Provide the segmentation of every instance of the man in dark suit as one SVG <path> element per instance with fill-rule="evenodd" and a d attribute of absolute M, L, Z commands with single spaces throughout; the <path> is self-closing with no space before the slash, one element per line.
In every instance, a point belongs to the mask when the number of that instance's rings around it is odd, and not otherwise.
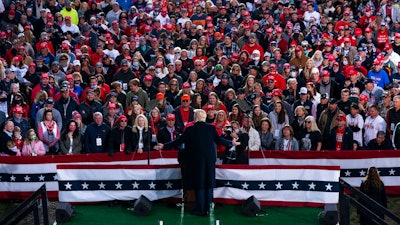
<path fill-rule="evenodd" d="M 0 134 L 0 154 L 15 155 L 17 155 L 17 152 L 15 152 L 9 149 L 7 145 L 9 142 L 13 142 L 12 136 L 14 129 L 14 123 L 11 121 L 6 121 L 4 124 L 4 129 Z"/>
<path fill-rule="evenodd" d="M 155 147 L 156 150 L 175 148 L 181 144 L 185 143 L 185 155 L 181 165 L 183 172 L 183 185 L 185 190 L 189 190 L 194 189 L 196 197 L 196 207 L 192 213 L 195 215 L 204 216 L 208 215 L 210 209 L 210 205 L 212 201 L 213 189 L 215 186 L 215 174 L 216 152 L 215 143 L 227 146 L 241 144 L 235 141 L 229 141 L 219 136 L 214 126 L 210 124 L 205 123 L 206 117 L 206 111 L 199 109 L 194 112 L 195 123 L 187 127 L 182 135 L 177 140 L 162 144 Z"/>
<path fill-rule="evenodd" d="M 173 114 L 171 113 L 166 116 L 166 126 L 159 129 L 158 136 L 157 138 L 159 143 L 163 143 L 163 144 L 174 140 L 178 138 L 180 134 L 179 130 L 182 130 L 175 126 L 175 114 Z"/>

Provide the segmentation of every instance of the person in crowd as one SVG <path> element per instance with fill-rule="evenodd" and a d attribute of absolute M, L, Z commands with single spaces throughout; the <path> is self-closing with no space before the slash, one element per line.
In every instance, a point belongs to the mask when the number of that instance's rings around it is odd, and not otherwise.
<path fill-rule="evenodd" d="M 70 120 L 64 127 L 64 129 L 61 134 L 59 143 L 60 153 L 60 154 L 67 155 L 81 154 L 83 150 L 83 140 L 82 135 L 79 129 L 78 124 L 75 120 Z"/>
<path fill-rule="evenodd" d="M 251 151 L 256 151 L 260 150 L 261 144 L 260 136 L 257 131 L 258 130 L 255 130 L 253 126 L 252 119 L 249 115 L 245 114 L 243 120 L 242 127 L 240 128 L 240 132 L 243 133 L 247 133 L 249 138 L 248 139 L 248 144 L 247 149 Z"/>
<path fill-rule="evenodd" d="M 24 141 L 24 140 L 21 134 L 21 130 L 18 126 L 14 126 L 13 139 L 14 144 L 18 150 L 19 151 L 21 152 Z"/>
<path fill-rule="evenodd" d="M 386 131 L 386 123 L 384 119 L 379 115 L 379 110 L 377 105 L 370 105 L 368 109 L 369 116 L 365 119 L 364 128 L 364 145 L 368 147 L 368 143 L 373 139 L 376 138 L 378 132 L 381 131 Z"/>
<path fill-rule="evenodd" d="M 389 138 L 386 137 L 386 133 L 383 131 L 378 131 L 376 138 L 371 140 L 368 144 L 367 149 L 368 150 L 393 150 L 393 147 L 391 142 Z"/>
<path fill-rule="evenodd" d="M 322 136 L 314 117 L 310 116 L 306 116 L 304 120 L 303 126 L 303 130 L 300 132 L 298 142 L 299 140 L 299 148 L 300 150 L 313 151 L 320 151 L 322 147 Z"/>
<path fill-rule="evenodd" d="M 322 149 L 328 149 L 328 144 L 330 136 L 330 133 L 333 128 L 334 127 L 338 125 L 337 115 L 342 114 L 344 113 L 337 107 L 337 100 L 333 98 L 332 97 L 329 101 L 328 106 L 324 111 L 322 111 L 321 115 L 318 120 L 318 126 L 321 131 L 323 140 L 323 144 Z"/>
<path fill-rule="evenodd" d="M 179 129 L 175 124 L 175 114 L 171 113 L 166 116 L 166 126 L 159 128 L 158 137 L 157 136 L 158 143 L 160 143 L 164 144 L 171 141 L 176 140 L 181 134 L 179 131 L 184 129 Z"/>
<path fill-rule="evenodd" d="M 280 102 L 276 102 L 275 105 L 274 109 L 269 115 L 270 121 L 271 119 L 272 126 L 274 129 L 274 139 L 277 140 L 280 138 L 282 133 L 281 132 L 282 128 L 286 125 L 289 125 L 289 119 L 285 109 L 282 103 Z"/>
<path fill-rule="evenodd" d="M 347 126 L 347 120 L 345 115 L 341 113 L 339 114 L 338 114 L 336 118 L 337 122 L 338 125 L 332 128 L 330 132 L 329 145 L 329 150 L 334 150 L 338 151 L 345 150 L 353 150 L 353 133 L 351 129 Z"/>
<path fill-rule="evenodd" d="M 387 207 L 387 199 L 386 190 L 385 186 L 380 177 L 378 169 L 373 166 L 368 169 L 368 170 L 367 174 L 365 178 L 361 183 L 360 187 L 360 191 L 362 192 L 375 201 L 384 207 Z M 361 212 L 360 213 L 360 225 L 368 225 L 375 224 L 371 218 Z M 375 212 L 380 218 L 384 219 L 384 214 L 379 212 Z M 361 204 L 365 204 L 363 200 L 361 198 L 360 200 Z"/>
<path fill-rule="evenodd" d="M 24 156 L 42 156 L 46 154 L 46 149 L 43 143 L 38 137 L 34 129 L 29 129 L 26 137 L 24 143 L 23 141 L 22 154 Z"/>
<path fill-rule="evenodd" d="M 51 110 L 55 120 L 60 129 L 62 129 L 62 118 L 61 114 L 58 110 L 54 108 L 54 100 L 52 97 L 48 97 L 45 102 L 45 106 L 43 108 L 39 109 L 37 113 L 36 114 L 36 127 L 38 127 L 38 124 L 42 121 L 44 113 L 45 110 L 47 109 Z"/>
<path fill-rule="evenodd" d="M 260 137 L 261 145 L 261 149 L 259 150 L 272 150 L 274 146 L 273 129 L 271 121 L 267 118 L 263 118 L 262 120 L 261 118 L 261 125 L 259 130 L 258 130 Z"/>
<path fill-rule="evenodd" d="M 294 132 L 291 126 L 287 124 L 285 125 L 284 125 L 281 131 L 283 133 L 279 136 L 281 137 L 276 141 L 275 146 L 275 150 L 291 151 L 295 151 L 299 150 L 299 147 L 298 142 L 294 136 Z"/>
<path fill-rule="evenodd" d="M 363 147 L 363 133 L 364 121 L 363 117 L 359 114 L 359 108 L 358 104 L 354 103 L 353 102 L 350 108 L 350 115 L 349 113 L 346 117 L 347 122 L 348 120 L 348 125 L 351 129 L 353 132 L 353 139 L 359 143 L 359 147 Z"/>
<path fill-rule="evenodd" d="M 95 121 L 88 125 L 84 134 L 83 142 L 84 144 L 84 152 L 89 153 L 99 153 L 106 152 L 106 140 L 107 135 L 110 130 L 109 126 L 103 122 L 103 115 L 99 112 L 95 112 L 93 115 L 93 120 Z"/>
<path fill-rule="evenodd" d="M 3 130 L 0 134 L 0 155 L 17 155 L 17 151 L 12 151 L 14 150 L 9 149 L 8 145 L 9 143 L 13 144 L 12 133 L 13 135 L 14 127 L 14 123 L 11 121 L 5 121 Z"/>
<path fill-rule="evenodd" d="M 72 112 L 77 110 L 79 106 L 78 103 L 70 94 L 69 88 L 66 86 L 62 86 L 60 90 L 61 95 L 60 99 L 55 102 L 54 104 L 54 108 L 58 110 L 60 112 L 62 119 L 62 127 L 66 127 L 65 126 L 72 118 Z"/>
<path fill-rule="evenodd" d="M 124 115 L 120 115 L 117 119 L 114 127 L 110 131 L 107 135 L 107 143 L 108 155 L 113 156 L 115 152 L 123 152 L 126 154 L 128 154 L 132 152 L 133 137 L 132 132 L 132 127 L 128 125 L 128 118 Z"/>
<path fill-rule="evenodd" d="M 175 113 L 176 121 L 176 126 L 182 129 L 184 129 L 184 128 L 188 123 L 193 121 L 194 111 L 193 107 L 190 106 L 191 101 L 190 96 L 185 94 L 181 98 L 181 106 L 178 106 L 173 112 L 174 115 Z"/>
<path fill-rule="evenodd" d="M 77 128 L 81 134 L 82 136 L 83 137 L 87 127 L 87 125 L 85 125 L 82 121 L 82 117 L 78 111 L 74 111 L 73 113 L 72 111 L 72 120 L 74 120 L 77 124 Z"/>
<path fill-rule="evenodd" d="M 300 135 L 304 130 L 304 125 L 305 119 L 308 115 L 308 113 L 302 105 L 298 106 L 294 109 L 295 115 L 295 119 L 291 124 L 291 126 L 295 132 L 294 137 L 298 140 L 300 140 Z"/>
<path fill-rule="evenodd" d="M 139 154 L 141 154 L 145 152 L 149 152 L 155 144 L 152 140 L 152 136 L 146 116 L 142 114 L 141 114 L 136 117 L 132 128 L 133 137 L 132 148 L 133 146 L 133 151 L 135 151 Z"/>
<path fill-rule="evenodd" d="M 102 106 L 100 102 L 96 100 L 95 99 L 95 91 L 90 89 L 86 91 L 86 99 L 79 105 L 78 110 L 82 117 L 82 121 L 87 125 L 89 125 L 94 120 L 93 116 L 95 112 L 102 112 Z"/>
<path fill-rule="evenodd" d="M 45 147 L 48 154 L 58 154 L 59 146 L 58 147 L 58 142 L 60 138 L 60 126 L 55 122 L 54 117 L 51 109 L 46 109 L 43 114 L 43 116 L 42 120 L 38 125 L 38 135 L 39 139 L 43 142 Z"/>
<path fill-rule="evenodd" d="M 400 122 L 400 115 L 399 117 L 400 111 L 400 96 L 398 95 L 397 95 L 393 97 L 393 107 L 390 108 L 387 113 L 385 117 L 382 118 L 386 118 L 385 119 L 386 125 L 387 123 L 386 132 L 389 134 L 389 138 L 391 138 L 393 134 L 395 126 Z M 390 99 L 390 95 L 386 95 L 387 91 L 382 97 L 386 99 Z"/>
<path fill-rule="evenodd" d="M 30 124 L 27 118 L 25 118 L 22 116 L 24 112 L 22 107 L 20 106 L 18 106 L 14 108 L 12 115 L 12 117 L 9 117 L 8 120 L 12 121 L 14 125 L 14 126 L 18 126 L 20 129 L 22 137 L 25 138 L 28 130 L 30 129 Z"/>

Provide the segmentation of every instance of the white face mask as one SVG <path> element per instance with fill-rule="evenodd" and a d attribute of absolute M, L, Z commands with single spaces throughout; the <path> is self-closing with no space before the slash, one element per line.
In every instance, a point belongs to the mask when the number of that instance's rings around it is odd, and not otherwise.
<path fill-rule="evenodd" d="M 256 61 L 259 61 L 260 59 L 260 57 L 258 56 L 252 58 Z"/>
<path fill-rule="evenodd" d="M 161 68 L 156 68 L 156 73 L 161 73 Z"/>
<path fill-rule="evenodd" d="M 364 14 L 368 17 L 370 17 L 371 16 L 371 12 L 367 12 Z"/>
<path fill-rule="evenodd" d="M 348 65 L 348 61 L 343 61 L 343 65 Z"/>
<path fill-rule="evenodd" d="M 296 72 L 290 72 L 290 76 L 292 77 L 296 77 L 297 73 L 296 75 Z"/>

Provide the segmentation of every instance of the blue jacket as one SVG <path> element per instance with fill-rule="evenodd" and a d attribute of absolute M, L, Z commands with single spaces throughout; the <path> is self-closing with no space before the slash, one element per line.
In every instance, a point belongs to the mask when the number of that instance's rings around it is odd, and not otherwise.
<path fill-rule="evenodd" d="M 106 139 L 107 135 L 110 130 L 110 128 L 107 124 L 103 123 L 99 126 L 94 122 L 87 126 L 84 136 L 84 151 L 87 153 L 99 153 L 106 152 L 107 148 L 106 143 Z M 101 146 L 97 146 L 96 140 L 97 138 L 101 138 Z"/>

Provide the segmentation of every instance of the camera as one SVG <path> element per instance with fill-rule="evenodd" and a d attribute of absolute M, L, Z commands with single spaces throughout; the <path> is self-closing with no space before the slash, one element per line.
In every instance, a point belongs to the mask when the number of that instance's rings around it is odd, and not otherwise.
<path fill-rule="evenodd" d="M 231 126 L 226 126 L 224 130 L 224 134 L 227 136 L 230 136 L 231 135 L 233 131 L 233 127 Z"/>

